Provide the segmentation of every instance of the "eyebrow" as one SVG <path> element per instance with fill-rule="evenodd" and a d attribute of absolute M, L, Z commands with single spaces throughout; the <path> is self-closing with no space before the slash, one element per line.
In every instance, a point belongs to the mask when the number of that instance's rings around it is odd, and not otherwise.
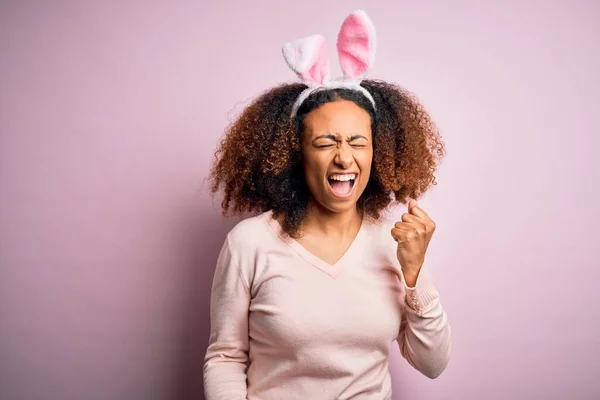
<path fill-rule="evenodd" d="M 319 139 L 330 139 L 336 141 L 337 141 L 338 138 L 335 136 L 331 134 L 325 134 L 317 137 L 312 141 L 313 143 Z M 350 137 L 349 141 L 353 141 L 362 138 L 366 140 L 369 140 L 363 135 L 354 135 Z"/>

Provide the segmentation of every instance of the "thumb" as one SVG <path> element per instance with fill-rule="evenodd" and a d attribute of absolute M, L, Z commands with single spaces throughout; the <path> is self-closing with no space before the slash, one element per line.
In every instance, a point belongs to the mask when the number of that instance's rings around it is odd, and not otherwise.
<path fill-rule="evenodd" d="M 408 209 L 410 213 L 410 210 L 414 207 L 418 205 L 416 200 L 412 199 L 411 198 L 408 204 Z"/>

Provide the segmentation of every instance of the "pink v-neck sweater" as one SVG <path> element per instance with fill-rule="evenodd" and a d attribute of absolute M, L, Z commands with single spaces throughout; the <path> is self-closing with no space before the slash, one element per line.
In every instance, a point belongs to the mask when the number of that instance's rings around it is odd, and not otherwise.
<path fill-rule="evenodd" d="M 391 399 L 391 379 L 388 369 L 388 357 L 391 343 L 397 340 L 402 355 L 415 368 L 428 377 L 435 378 L 445 369 L 450 353 L 450 329 L 437 292 L 424 265 L 414 288 L 407 288 L 396 257 L 396 244 L 390 233 L 394 222 L 370 222 L 365 219 L 354 241 L 339 261 L 331 265 L 318 258 L 284 233 L 270 211 L 240 222 L 228 234 L 218 260 L 213 282 L 211 304 L 211 330 L 204 368 L 204 385 L 207 400 L 290 400 Z"/>

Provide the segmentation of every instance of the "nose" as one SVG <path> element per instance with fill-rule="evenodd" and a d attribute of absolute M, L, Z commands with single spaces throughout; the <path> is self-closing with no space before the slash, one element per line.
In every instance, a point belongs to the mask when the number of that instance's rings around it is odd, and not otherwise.
<path fill-rule="evenodd" d="M 353 161 L 353 155 L 350 146 L 345 143 L 338 146 L 338 149 L 334 159 L 334 163 L 338 166 L 343 169 L 347 169 L 352 165 Z"/>

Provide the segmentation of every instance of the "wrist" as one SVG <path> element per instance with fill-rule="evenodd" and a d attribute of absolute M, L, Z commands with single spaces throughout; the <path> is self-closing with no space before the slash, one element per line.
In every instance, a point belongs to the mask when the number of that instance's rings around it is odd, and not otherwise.
<path fill-rule="evenodd" d="M 418 276 L 418 271 L 417 273 L 409 272 L 403 272 L 405 282 L 408 287 L 415 287 L 417 282 Z"/>

